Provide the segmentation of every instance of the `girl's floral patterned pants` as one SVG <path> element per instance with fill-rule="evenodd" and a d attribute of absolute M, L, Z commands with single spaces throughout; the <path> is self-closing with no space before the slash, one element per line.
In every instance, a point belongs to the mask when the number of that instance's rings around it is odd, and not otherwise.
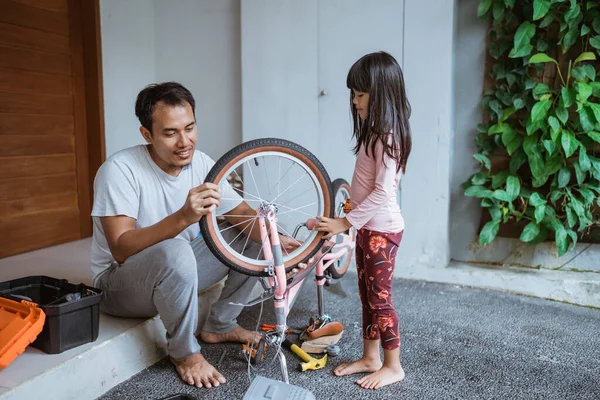
<path fill-rule="evenodd" d="M 404 232 L 392 233 L 383 233 L 360 228 L 357 237 L 357 244 L 355 253 L 358 276 L 359 293 L 362 303 L 363 339 L 374 340 L 381 339 L 382 347 L 386 350 L 392 350 L 400 347 L 400 335 L 398 317 L 392 302 L 392 287 L 396 253 Z"/>

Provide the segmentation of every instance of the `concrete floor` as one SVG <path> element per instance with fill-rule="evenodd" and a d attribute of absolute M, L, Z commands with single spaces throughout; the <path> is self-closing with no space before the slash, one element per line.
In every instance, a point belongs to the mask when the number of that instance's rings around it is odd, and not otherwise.
<path fill-rule="evenodd" d="M 600 310 L 504 293 L 443 284 L 397 279 L 394 285 L 394 301 L 400 314 L 402 333 L 402 363 L 407 374 L 404 382 L 375 391 L 367 391 L 354 384 L 355 377 L 336 378 L 331 372 L 336 365 L 359 357 L 362 351 L 360 332 L 360 302 L 356 288 L 356 275 L 351 273 L 331 287 L 326 294 L 327 311 L 347 327 L 340 344 L 342 354 L 328 362 L 323 370 L 300 373 L 295 370 L 297 360 L 287 352 L 290 383 L 309 389 L 320 399 L 579 399 L 600 399 Z M 160 399 L 176 393 L 184 393 L 198 399 L 241 399 L 249 386 L 248 368 L 237 344 L 203 345 L 203 353 L 214 365 L 225 350 L 227 354 L 219 368 L 228 380 L 227 384 L 212 390 L 192 388 L 181 381 L 166 358 L 105 394 L 100 400 L 131 399 Z M 314 285 L 306 284 L 289 318 L 289 326 L 305 325 L 316 304 Z M 244 313 L 240 320 L 241 325 L 250 328 L 255 326 L 259 310 L 258 305 Z M 278 365 L 274 364 L 252 373 L 279 379 Z M 272 322 L 267 314 L 262 321 Z"/>

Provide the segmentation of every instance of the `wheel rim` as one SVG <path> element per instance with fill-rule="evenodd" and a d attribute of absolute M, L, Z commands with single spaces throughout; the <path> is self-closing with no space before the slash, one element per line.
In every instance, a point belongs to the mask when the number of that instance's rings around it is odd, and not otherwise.
<path fill-rule="evenodd" d="M 334 204 L 336 215 L 341 218 L 345 217 L 346 213 L 343 211 L 343 207 L 346 201 L 346 200 L 350 198 L 350 187 L 346 184 L 342 184 L 334 194 L 335 198 L 334 200 Z M 335 269 L 339 271 L 343 271 L 351 260 L 351 252 L 347 252 L 345 255 L 338 259 L 333 262 Z"/>
<path fill-rule="evenodd" d="M 326 197 L 319 180 L 307 163 L 293 154 L 270 150 L 262 150 L 247 155 L 228 164 L 215 182 L 219 185 L 222 194 L 224 182 L 230 181 L 236 192 L 254 209 L 271 207 L 277 218 L 278 231 L 291 237 L 299 225 L 318 215 L 325 215 L 327 210 Z M 233 256 L 236 263 L 259 272 L 272 263 L 264 259 L 261 247 L 259 254 L 250 256 L 246 250 L 248 241 L 247 237 L 239 229 L 239 235 L 233 241 L 225 236 L 224 231 L 233 227 L 224 228 L 218 225 L 224 214 L 215 212 L 211 214 L 210 220 L 214 233 L 213 238 L 218 242 L 218 246 Z M 299 258 L 309 247 L 313 246 L 316 238 L 322 236 L 319 232 L 300 229 L 297 240 L 304 243 L 290 253 L 283 249 L 284 265 L 296 263 Z M 250 221 L 248 232 L 257 223 L 257 218 L 248 218 L 243 222 Z M 239 240 L 245 241 L 240 251 L 234 245 L 240 245 Z M 220 202 L 234 201 L 229 198 L 222 198 Z"/>

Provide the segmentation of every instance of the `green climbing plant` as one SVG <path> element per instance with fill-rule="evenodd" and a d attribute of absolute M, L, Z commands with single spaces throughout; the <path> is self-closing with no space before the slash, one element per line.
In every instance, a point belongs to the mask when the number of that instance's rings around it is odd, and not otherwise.
<path fill-rule="evenodd" d="M 594 226 L 599 226 L 600 186 L 600 117 L 600 77 L 597 72 L 597 59 L 600 54 L 600 1 L 559 0 L 481 0 L 478 9 L 479 17 L 492 19 L 488 44 L 490 62 L 488 87 L 483 96 L 482 104 L 487 116 L 477 127 L 476 143 L 478 151 L 473 157 L 481 163 L 481 170 L 473 175 L 463 185 L 466 195 L 481 199 L 481 206 L 487 210 L 489 221 L 482 228 L 478 241 L 484 246 L 494 240 L 502 224 L 517 224 L 521 230 L 520 240 L 534 244 L 551 239 L 556 242 L 558 253 L 562 255 Z"/>

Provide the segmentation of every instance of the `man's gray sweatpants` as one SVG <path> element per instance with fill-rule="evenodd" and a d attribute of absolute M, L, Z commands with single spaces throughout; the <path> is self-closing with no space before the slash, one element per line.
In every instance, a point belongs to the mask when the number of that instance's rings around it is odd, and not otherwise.
<path fill-rule="evenodd" d="M 200 346 L 194 334 L 198 324 L 198 293 L 214 285 L 228 276 L 220 297 L 212 307 L 203 331 L 226 334 L 237 326 L 236 319 L 244 307 L 228 304 L 231 302 L 246 303 L 258 281 L 257 279 L 231 270 L 219 262 L 207 247 L 203 238 L 198 238 L 190 243 L 180 239 L 169 239 L 152 246 L 130 257 L 122 264 L 115 263 L 97 279 L 96 285 L 104 292 L 100 310 L 112 315 L 124 317 L 151 317 L 159 314 L 167 331 L 168 354 L 176 360 L 182 360 L 200 351 Z M 250 240 L 244 254 L 250 255 L 249 251 L 258 253 L 259 245 Z M 229 237 L 237 229 L 230 229 L 222 234 Z M 246 236 L 241 234 L 244 238 L 239 246 L 244 244 Z"/>

